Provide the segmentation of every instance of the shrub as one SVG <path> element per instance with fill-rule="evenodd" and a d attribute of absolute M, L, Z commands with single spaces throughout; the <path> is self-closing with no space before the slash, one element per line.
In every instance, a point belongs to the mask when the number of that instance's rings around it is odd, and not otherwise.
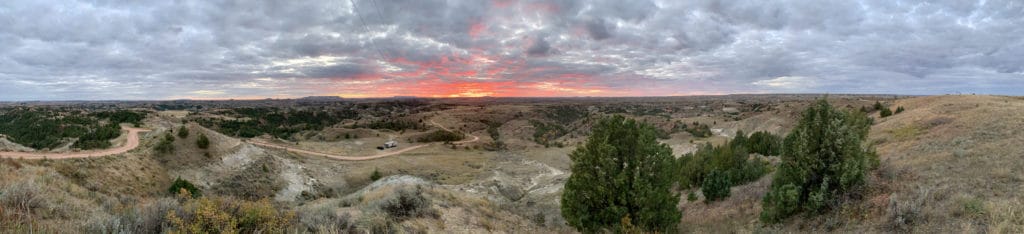
<path fill-rule="evenodd" d="M 188 137 L 190 133 L 188 128 L 184 125 L 182 125 L 179 129 L 177 135 L 180 138 L 186 138 Z"/>
<path fill-rule="evenodd" d="M 202 149 L 206 149 L 209 147 L 210 143 L 210 142 L 208 138 L 205 134 L 201 134 L 198 138 L 196 143 L 198 148 Z"/>
<path fill-rule="evenodd" d="M 290 224 L 294 214 L 279 211 L 266 199 L 262 199 L 256 202 L 242 202 L 239 206 L 238 213 L 236 214 L 238 221 L 238 230 L 242 233 L 282 233 Z"/>
<path fill-rule="evenodd" d="M 892 110 L 891 110 L 888 108 L 882 108 L 880 112 L 880 117 L 887 117 L 893 115 Z"/>
<path fill-rule="evenodd" d="M 671 150 L 667 145 L 657 142 L 655 129 L 650 125 L 620 116 L 614 116 L 600 119 L 592 129 L 592 133 L 584 144 L 571 153 L 570 157 L 573 162 L 571 175 L 565 185 L 561 201 L 561 211 L 569 225 L 582 232 L 593 232 L 615 230 L 620 226 L 622 217 L 631 217 L 632 224 L 644 230 L 665 232 L 676 226 L 682 216 L 676 206 L 679 201 L 679 194 L 672 191 L 676 173 Z"/>
<path fill-rule="evenodd" d="M 862 184 L 865 179 L 865 174 L 871 163 L 871 152 L 861 144 L 867 138 L 870 122 L 864 114 L 859 112 L 846 112 L 838 110 L 822 98 L 802 113 L 802 117 L 790 134 L 785 138 L 781 163 L 773 179 L 771 187 L 763 200 L 762 221 L 771 223 L 778 222 L 796 213 L 803 212 L 819 212 L 830 208 L 837 203 L 837 197 Z"/>
<path fill-rule="evenodd" d="M 154 150 L 159 153 L 164 154 L 170 153 L 174 151 L 174 144 L 173 146 L 174 137 L 169 133 L 168 133 L 154 146 Z"/>
<path fill-rule="evenodd" d="M 782 139 L 780 136 L 772 134 L 768 132 L 759 131 L 750 135 L 747 142 L 746 147 L 752 153 L 756 153 L 767 156 L 773 155 L 777 155 L 781 154 L 782 148 Z"/>
<path fill-rule="evenodd" d="M 196 198 L 201 196 L 201 192 L 195 185 L 188 181 L 178 177 L 172 184 L 168 189 L 168 193 L 174 195 L 180 194 L 182 189 L 186 191 L 192 196 L 190 197 Z"/>
<path fill-rule="evenodd" d="M 705 202 L 709 202 L 713 201 L 722 200 L 730 195 L 730 188 L 731 186 L 729 176 L 727 173 L 721 172 L 717 170 L 714 170 L 706 176 L 703 181 L 701 185 L 701 190 L 705 198 Z"/>
<path fill-rule="evenodd" d="M 734 139 L 720 146 L 713 146 L 709 143 L 699 147 L 696 152 L 680 157 L 677 162 L 680 173 L 679 177 L 680 187 L 684 189 L 693 187 L 702 186 L 707 176 L 713 171 L 718 171 L 728 176 L 732 185 L 741 185 L 758 179 L 770 172 L 771 168 L 766 161 L 755 158 L 750 158 L 745 145 L 766 145 L 761 148 L 768 150 L 768 144 L 761 141 L 771 138 L 758 135 L 757 142 L 752 138 L 746 138 L 740 131 Z"/>
<path fill-rule="evenodd" d="M 299 224 L 305 227 L 306 231 L 312 233 L 356 233 L 355 227 L 351 216 L 347 213 L 341 213 L 335 212 L 334 208 L 329 206 L 325 206 L 311 210 L 298 212 L 297 214 Z"/>
<path fill-rule="evenodd" d="M 372 173 L 371 172 L 370 179 L 371 181 L 375 181 L 379 180 L 383 176 L 381 172 L 376 168 L 375 169 Z"/>
<path fill-rule="evenodd" d="M 32 214 L 36 214 L 43 210 L 50 209 L 51 204 L 45 199 L 45 192 L 42 186 L 34 180 L 25 180 L 10 184 L 0 189 L 0 207 L 5 208 L 10 208 L 9 212 L 16 214 L 22 214 L 31 217 Z"/>
<path fill-rule="evenodd" d="M 266 199 L 255 202 L 234 200 L 229 198 L 211 197 L 213 198 L 204 197 L 196 199 L 185 198 L 180 209 L 170 211 L 165 215 L 170 233 L 282 233 L 291 227 L 295 216 L 294 212 L 289 212 L 278 210 Z"/>
<path fill-rule="evenodd" d="M 894 114 L 898 114 L 903 112 L 905 111 L 904 107 L 900 106 L 898 107 L 896 108 L 898 109 L 896 109 Z"/>
<path fill-rule="evenodd" d="M 709 137 L 713 134 L 712 133 L 709 126 L 705 124 L 700 124 L 696 122 L 694 122 L 692 127 L 686 127 L 684 126 L 686 131 L 692 135 L 692 136 L 700 138 Z"/>
<path fill-rule="evenodd" d="M 394 195 L 382 201 L 378 206 L 379 209 L 398 222 L 411 218 L 435 216 L 437 212 L 431 208 L 431 204 L 429 200 L 423 196 L 422 190 L 419 186 L 414 189 L 399 188 Z"/>

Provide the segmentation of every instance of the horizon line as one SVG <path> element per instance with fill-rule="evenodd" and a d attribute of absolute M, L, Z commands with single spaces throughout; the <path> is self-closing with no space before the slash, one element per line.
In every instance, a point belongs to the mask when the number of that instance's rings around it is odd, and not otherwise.
<path fill-rule="evenodd" d="M 32 100 L 0 100 L 0 103 L 25 102 L 152 102 L 175 101 L 248 101 L 271 100 L 298 100 L 309 97 L 337 97 L 343 100 L 361 100 L 384 99 L 474 99 L 497 98 L 507 98 L 511 99 L 520 98 L 540 98 L 559 99 L 563 98 L 567 99 L 576 98 L 651 98 L 684 97 L 719 96 L 742 95 L 849 95 L 868 96 L 877 95 L 912 96 L 964 95 L 983 95 L 1006 96 L 1017 96 L 1015 95 L 983 94 L 977 94 L 973 93 L 969 94 L 960 93 L 956 94 L 906 94 L 884 93 L 731 93 L 727 94 L 705 94 L 683 95 L 643 96 L 490 96 L 468 97 L 434 97 L 412 96 L 391 96 L 369 97 L 349 97 L 330 95 L 315 95 L 300 97 L 291 97 L 283 98 L 275 97 L 253 98 L 221 98 L 199 99 L 192 98 L 160 99 L 67 99 L 42 100 L 38 99 Z"/>

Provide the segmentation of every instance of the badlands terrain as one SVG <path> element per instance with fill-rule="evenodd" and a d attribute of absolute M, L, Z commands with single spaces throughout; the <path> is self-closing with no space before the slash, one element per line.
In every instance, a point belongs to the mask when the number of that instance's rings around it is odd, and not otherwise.
<path fill-rule="evenodd" d="M 107 102 L 29 102 L 0 104 L 0 114 L 52 110 L 55 116 L 93 116 L 94 125 L 120 124 L 122 133 L 105 148 L 80 150 L 71 136 L 36 148 L 6 132 L 0 142 L 0 232 L 112 232 L 145 233 L 165 232 L 200 216 L 201 211 L 214 214 L 261 214 L 237 219 L 237 223 L 261 223 L 265 232 L 482 233 L 573 233 L 559 210 L 562 187 L 572 171 L 568 154 L 589 135 L 590 126 L 601 116 L 621 115 L 651 124 L 660 130 L 660 141 L 669 146 L 678 158 L 706 143 L 722 144 L 737 134 L 762 131 L 784 136 L 794 127 L 802 111 L 816 99 L 827 98 L 834 106 L 850 110 L 869 109 L 877 102 L 889 108 L 903 107 L 905 111 L 885 118 L 870 110 L 874 122 L 867 141 L 876 148 L 882 163 L 871 174 L 859 197 L 851 197 L 838 208 L 816 216 L 798 216 L 776 225 L 758 222 L 762 199 L 771 183 L 771 175 L 731 189 L 731 196 L 722 201 L 705 203 L 701 196 L 686 200 L 687 189 L 678 205 L 683 215 L 677 231 L 685 233 L 814 232 L 967 232 L 1024 233 L 1024 140 L 1024 98 L 999 96 L 787 95 L 782 94 L 635 98 L 508 98 L 287 100 Z M 137 112 L 145 117 L 134 123 L 92 114 L 117 110 Z M 184 180 L 202 194 L 191 199 L 171 187 Z M 678 126 L 707 126 L 710 134 L 688 131 Z M 393 210 L 395 200 L 415 205 L 414 209 Z M 397 142 L 397 147 L 377 149 L 389 141 Z M 199 147 L 199 138 L 208 138 L 209 146 Z"/>

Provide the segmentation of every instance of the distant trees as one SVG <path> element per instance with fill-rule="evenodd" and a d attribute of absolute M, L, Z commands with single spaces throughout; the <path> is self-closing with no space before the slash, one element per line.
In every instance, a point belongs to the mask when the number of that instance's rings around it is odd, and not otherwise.
<path fill-rule="evenodd" d="M 177 134 L 179 138 L 186 138 L 188 137 L 190 133 L 188 128 L 184 125 L 182 125 L 179 129 Z"/>
<path fill-rule="evenodd" d="M 436 130 L 425 135 L 419 138 L 417 142 L 452 142 L 461 140 L 465 138 L 465 135 L 459 132 L 455 132 L 443 130 Z"/>
<path fill-rule="evenodd" d="M 412 121 L 405 120 L 401 119 L 383 119 L 371 122 L 367 127 L 373 129 L 386 129 L 396 131 L 402 131 L 408 129 L 420 129 L 424 128 L 422 124 Z"/>
<path fill-rule="evenodd" d="M 83 135 L 78 138 L 73 147 L 83 149 L 93 149 L 110 147 L 110 140 L 119 137 L 121 128 L 118 124 L 113 123 L 109 123 Z"/>
<path fill-rule="evenodd" d="M 351 110 L 289 110 L 266 107 L 258 108 L 239 108 L 233 109 L 224 114 L 232 115 L 238 118 L 229 120 L 219 119 L 196 119 L 195 121 L 207 127 L 216 129 L 223 133 L 247 138 L 267 134 L 279 138 L 286 139 L 295 133 L 307 130 L 320 130 L 327 126 L 333 125 L 345 119 L 353 119 L 358 117 L 358 113 Z"/>
<path fill-rule="evenodd" d="M 620 116 L 614 116 L 600 119 L 592 129 L 592 133 L 585 143 L 569 154 L 573 162 L 572 173 L 565 185 L 561 201 L 561 211 L 569 225 L 582 232 L 592 232 L 622 230 L 634 226 L 649 231 L 667 232 L 678 223 L 681 215 L 676 206 L 679 201 L 679 195 L 672 190 L 676 173 L 671 150 L 668 146 L 657 141 L 654 128 L 650 125 Z"/>
<path fill-rule="evenodd" d="M 208 148 L 210 144 L 210 140 L 208 138 L 205 134 L 200 134 L 200 135 L 198 138 L 196 143 L 198 148 L 202 149 L 206 149 Z"/>
<path fill-rule="evenodd" d="M 700 146 L 696 152 L 684 155 L 677 159 L 679 174 L 679 186 L 684 189 L 695 187 L 701 187 L 702 191 L 722 189 L 718 187 L 707 188 L 703 187 L 710 183 L 714 186 L 724 186 L 726 190 L 730 187 L 747 183 L 758 179 L 770 172 L 771 168 L 767 161 L 750 157 L 750 152 L 746 149 L 753 146 L 761 148 L 770 153 L 775 136 L 769 133 L 763 132 L 752 134 L 750 138 L 746 137 L 740 130 L 733 139 L 720 146 L 714 146 L 709 143 Z M 727 191 L 723 193 L 712 193 L 716 195 L 722 194 L 723 198 L 729 195 Z M 705 194 L 706 198 L 714 199 Z M 711 179 L 713 173 L 717 174 Z"/>
<path fill-rule="evenodd" d="M 537 143 L 546 147 L 550 146 L 556 143 L 557 138 L 564 136 L 568 131 L 563 125 L 545 122 L 534 120 L 529 121 L 534 128 L 533 140 Z"/>
<path fill-rule="evenodd" d="M 817 212 L 828 209 L 837 204 L 836 199 L 865 181 L 865 172 L 871 167 L 877 166 L 877 154 L 862 145 L 867 136 L 871 122 L 864 113 L 853 111 L 839 111 L 822 98 L 804 111 L 797 125 L 785 139 L 779 167 L 773 178 L 771 187 L 763 200 L 763 210 L 760 217 L 762 221 L 771 223 L 778 222 L 799 212 Z"/>
<path fill-rule="evenodd" d="M 16 108 L 0 108 L 0 134 L 6 135 L 8 140 L 30 148 L 38 149 L 53 148 L 67 142 L 71 139 L 78 139 L 72 147 L 83 149 L 105 148 L 110 146 L 110 140 L 120 136 L 120 123 L 138 123 L 145 117 L 145 113 L 124 110 L 113 112 L 98 112 L 90 114 L 84 111 L 63 109 L 14 107 Z M 107 120 L 105 124 L 100 124 L 103 119 Z"/>

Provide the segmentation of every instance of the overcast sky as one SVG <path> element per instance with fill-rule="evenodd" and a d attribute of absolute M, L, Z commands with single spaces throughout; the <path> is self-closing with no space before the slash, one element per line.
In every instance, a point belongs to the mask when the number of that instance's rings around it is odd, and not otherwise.
<path fill-rule="evenodd" d="M 187 0 L 138 1 L 4 0 L 0 5 L 0 100 L 236 98 L 297 97 L 312 95 L 340 95 L 346 97 L 395 96 L 631 96 L 785 92 L 939 94 L 956 93 L 1024 94 L 1024 2 L 1017 0 L 950 0 L 926 1 L 874 0 L 853 1 L 795 0 L 740 0 L 734 1 L 658 0 L 540 1 L 494 0 L 439 1 L 435 0 L 235 1 Z"/>

